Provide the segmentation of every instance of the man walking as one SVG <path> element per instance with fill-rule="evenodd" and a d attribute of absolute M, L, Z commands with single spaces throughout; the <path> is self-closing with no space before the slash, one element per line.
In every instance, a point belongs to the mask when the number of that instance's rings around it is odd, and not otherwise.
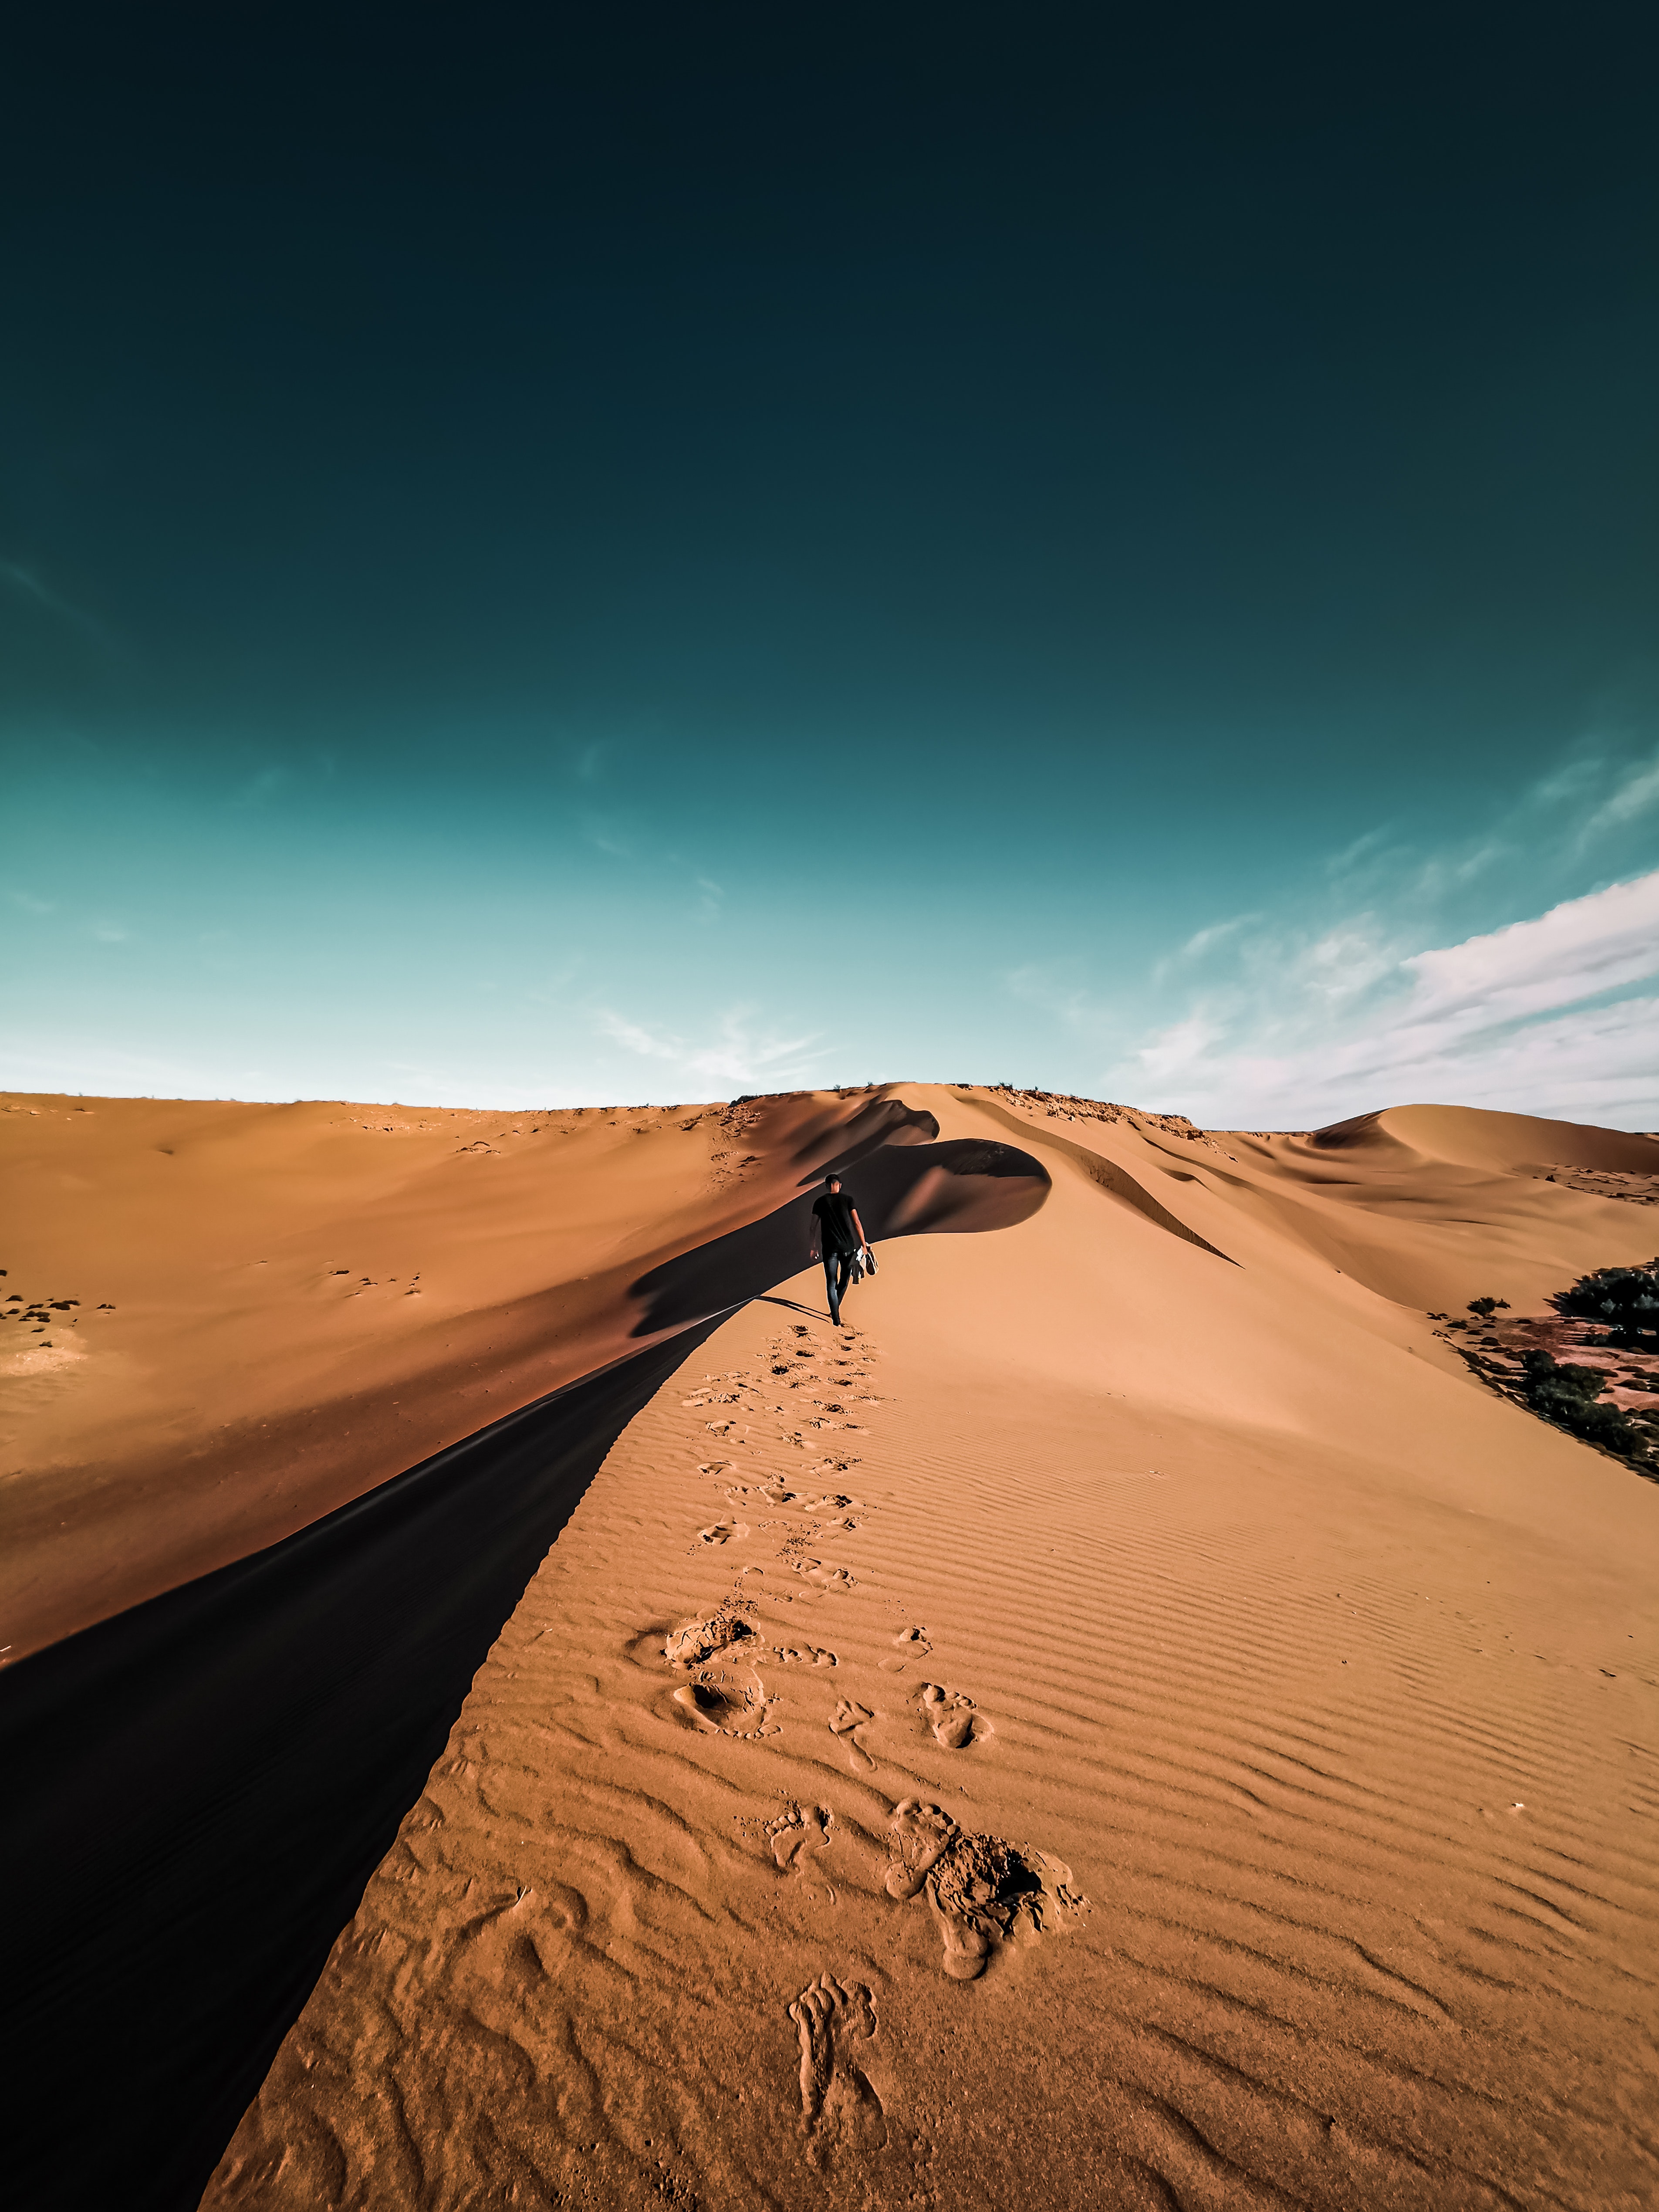
<path fill-rule="evenodd" d="M 816 1260 L 822 1251 L 831 1322 L 842 1327 L 841 1301 L 853 1279 L 854 1259 L 868 1244 L 853 1198 L 843 1191 L 840 1177 L 833 1173 L 826 1176 L 823 1193 L 813 1203 L 808 1257 Z"/>

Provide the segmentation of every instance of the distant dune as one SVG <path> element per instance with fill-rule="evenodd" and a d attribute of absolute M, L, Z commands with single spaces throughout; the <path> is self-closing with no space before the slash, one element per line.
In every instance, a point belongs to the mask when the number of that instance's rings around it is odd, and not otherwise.
<path fill-rule="evenodd" d="M 1430 1317 L 1488 1294 L 1525 1316 L 1581 1273 L 1659 1250 L 1659 1140 L 1528 1117 L 1416 1104 L 1302 1134 L 1200 1131 L 1177 1117 L 1032 1092 L 903 1085 L 712 1105 L 531 1114 L 23 1097 L 0 1099 L 7 1322 L 2 1731 L 24 1806 L 7 1839 L 12 1990 L 25 1992 L 18 2169 L 41 2203 L 239 2206 L 1094 2207 L 1643 2207 L 1659 2195 L 1652 1996 L 1659 1968 L 1659 1486 L 1489 1389 Z M 840 1164 L 882 1261 L 832 1332 L 805 1235 L 816 1179 Z"/>

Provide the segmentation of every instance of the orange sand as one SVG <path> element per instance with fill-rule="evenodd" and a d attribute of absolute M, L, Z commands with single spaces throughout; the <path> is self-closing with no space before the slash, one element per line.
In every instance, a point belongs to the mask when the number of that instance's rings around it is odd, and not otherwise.
<path fill-rule="evenodd" d="M 1036 2207 L 1643 2207 L 1657 2197 L 1659 1488 L 1486 1390 L 1425 1317 L 1489 1292 L 1524 1313 L 1587 1267 L 1650 1257 L 1659 1243 L 1659 1142 L 1450 1108 L 1397 1109 L 1315 1137 L 1252 1136 L 1015 1094 L 894 1086 L 950 1139 L 996 1138 L 1034 1152 L 1054 1179 L 1046 1204 L 1014 1228 L 892 1241 L 836 1338 L 813 1269 L 732 1315 L 623 1433 L 481 1669 L 442 1755 L 207 2191 L 215 2206 Z M 38 1643 L 281 1534 L 528 1398 L 630 1348 L 630 1283 L 655 1261 L 778 1207 L 864 1095 L 664 1112 L 538 1117 L 19 1099 L 4 1125 L 27 1170 L 3 1287 L 82 1300 L 76 1329 L 13 1352 L 8 1636 Z"/>

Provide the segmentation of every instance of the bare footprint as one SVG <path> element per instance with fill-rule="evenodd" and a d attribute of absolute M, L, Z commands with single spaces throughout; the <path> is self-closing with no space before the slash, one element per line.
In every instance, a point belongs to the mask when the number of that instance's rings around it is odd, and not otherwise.
<path fill-rule="evenodd" d="M 803 1875 L 814 1856 L 830 1849 L 834 1814 L 827 1806 L 805 1807 L 793 1803 L 767 1829 L 777 1865 L 781 1871 Z"/>
<path fill-rule="evenodd" d="M 847 1590 L 857 1587 L 856 1578 L 845 1570 L 827 1566 L 818 1559 L 808 1558 L 790 1560 L 786 1563 L 796 1571 L 827 1590 Z"/>
<path fill-rule="evenodd" d="M 884 1660 L 879 1663 L 883 1670 L 897 1674 L 903 1671 L 911 1659 L 930 1656 L 933 1648 L 927 1638 L 925 1627 L 911 1625 L 902 1630 L 893 1639 L 894 1645 L 900 1647 L 902 1656 Z"/>
<path fill-rule="evenodd" d="M 920 1701 L 923 1717 L 937 1741 L 948 1749 L 960 1750 L 983 1741 L 994 1732 L 990 1723 L 978 1712 L 971 1698 L 931 1682 L 922 1686 Z"/>
<path fill-rule="evenodd" d="M 874 2039 L 877 2030 L 873 1992 L 860 1983 L 839 1984 L 826 1973 L 812 1982 L 788 2008 L 788 2016 L 797 2027 L 800 2052 L 799 2081 L 802 2110 L 802 2133 L 807 2138 L 809 2162 L 817 2166 L 828 2150 L 842 2145 L 861 2151 L 878 2150 L 887 2142 L 887 2126 L 880 2099 L 852 2055 L 853 2044 Z"/>
<path fill-rule="evenodd" d="M 896 1806 L 889 1838 L 890 1861 L 884 1881 L 889 1894 L 902 1901 L 917 1896 L 928 1875 L 959 1832 L 956 1822 L 940 1807 L 907 1798 Z"/>
<path fill-rule="evenodd" d="M 775 1655 L 783 1663 L 798 1663 L 836 1667 L 838 1663 L 837 1654 L 825 1648 L 805 1645 L 798 1647 L 776 1647 Z"/>
<path fill-rule="evenodd" d="M 851 1700 L 843 1698 L 828 1720 L 828 1726 L 847 1746 L 851 1770 L 855 1773 L 874 1771 L 877 1762 L 859 1741 L 857 1730 L 877 1717 L 871 1711 Z"/>
<path fill-rule="evenodd" d="M 735 1519 L 726 1519 L 711 1525 L 697 1532 L 697 1544 L 709 1547 L 720 1546 L 731 1540 L 745 1538 L 750 1534 L 747 1524 Z"/>

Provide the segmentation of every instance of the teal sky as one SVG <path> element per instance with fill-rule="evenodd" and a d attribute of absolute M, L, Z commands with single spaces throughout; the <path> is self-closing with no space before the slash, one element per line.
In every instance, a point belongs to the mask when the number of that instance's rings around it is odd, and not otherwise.
<path fill-rule="evenodd" d="M 574 27 L 517 9 L 307 12 L 70 9 L 22 42 L 9 101 L 0 362 L 0 904 L 8 939 L 0 1082 L 69 1091 L 521 1103 L 685 1098 L 862 1079 L 1012 1079 L 1255 1125 L 1301 1125 L 1411 1096 L 1659 1127 L 1659 154 L 1645 94 L 1659 42 L 1646 9 L 1396 11 L 1362 27 L 1309 7 L 1115 19 L 1110 10 L 850 12 L 815 30 L 757 11 L 638 10 Z"/>

